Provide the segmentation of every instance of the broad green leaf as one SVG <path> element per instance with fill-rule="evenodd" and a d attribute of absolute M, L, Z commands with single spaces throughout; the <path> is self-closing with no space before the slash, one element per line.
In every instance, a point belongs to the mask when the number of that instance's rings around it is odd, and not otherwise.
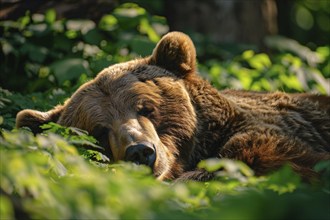
<path fill-rule="evenodd" d="M 13 205 L 9 199 L 9 198 L 1 194 L 0 197 L 0 207 L 1 219 L 15 219 Z"/>
<path fill-rule="evenodd" d="M 50 9 L 46 11 L 45 17 L 45 21 L 50 24 L 53 24 L 56 20 L 56 11 L 54 9 Z"/>
<path fill-rule="evenodd" d="M 289 192 L 293 192 L 298 186 L 300 183 L 300 178 L 297 174 L 293 172 L 292 168 L 287 165 L 283 167 L 278 171 L 269 176 L 269 180 L 267 184 L 269 189 L 271 189 L 281 194 Z"/>
<path fill-rule="evenodd" d="M 249 50 L 245 51 L 242 55 L 242 58 L 246 60 L 251 59 L 255 54 L 253 50 Z"/>
<path fill-rule="evenodd" d="M 50 65 L 50 70 L 53 72 L 56 79 L 60 85 L 64 83 L 67 79 L 68 80 L 78 79 L 81 74 L 85 73 L 89 74 L 88 65 L 88 64 L 85 60 L 78 58 L 69 58 L 57 61 L 56 61 Z"/>
<path fill-rule="evenodd" d="M 254 68 L 258 70 L 262 70 L 266 68 L 269 68 L 271 65 L 272 64 L 268 56 L 268 55 L 261 53 L 262 54 L 257 54 L 249 59 L 248 62 L 252 68 Z"/>
<path fill-rule="evenodd" d="M 109 31 L 111 31 L 115 29 L 116 28 L 117 28 L 118 21 L 116 17 L 112 15 L 104 15 L 101 19 L 99 23 L 99 27 L 104 30 Z"/>

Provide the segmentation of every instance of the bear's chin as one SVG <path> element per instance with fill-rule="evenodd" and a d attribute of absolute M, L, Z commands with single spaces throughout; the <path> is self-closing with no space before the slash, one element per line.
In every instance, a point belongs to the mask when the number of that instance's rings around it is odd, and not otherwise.
<path fill-rule="evenodd" d="M 179 163 L 178 163 L 173 155 L 169 150 L 170 149 L 163 144 L 161 142 L 156 148 L 156 159 L 154 165 L 152 169 L 153 174 L 157 180 L 170 180 L 174 179 L 174 175 L 173 170 L 175 170 L 175 167 L 179 167 Z"/>

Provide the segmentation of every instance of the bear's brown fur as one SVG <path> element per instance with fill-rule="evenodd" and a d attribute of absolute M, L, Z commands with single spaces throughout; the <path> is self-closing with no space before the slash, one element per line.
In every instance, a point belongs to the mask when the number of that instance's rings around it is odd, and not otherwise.
<path fill-rule="evenodd" d="M 208 83 L 199 77 L 196 71 L 196 54 L 194 45 L 187 35 L 177 32 L 171 32 L 163 37 L 154 50 L 152 56 L 115 65 L 105 69 L 93 80 L 83 85 L 63 104 L 47 112 L 41 112 L 33 110 L 23 110 L 17 114 L 17 127 L 29 126 L 35 133 L 41 132 L 39 125 L 53 121 L 65 126 L 73 126 L 86 130 L 96 137 L 113 161 L 128 160 L 149 165 L 153 170 L 154 175 L 160 179 L 172 179 L 180 177 L 201 180 L 211 179 L 213 175 L 196 169 L 198 162 L 211 157 L 228 158 L 241 160 L 251 167 L 258 175 L 263 175 L 278 168 L 287 163 L 305 179 L 316 175 L 312 168 L 318 161 L 330 159 L 330 97 L 321 95 L 274 93 L 264 93 L 230 90 L 219 92 Z M 142 149 L 138 154 L 136 149 Z"/>

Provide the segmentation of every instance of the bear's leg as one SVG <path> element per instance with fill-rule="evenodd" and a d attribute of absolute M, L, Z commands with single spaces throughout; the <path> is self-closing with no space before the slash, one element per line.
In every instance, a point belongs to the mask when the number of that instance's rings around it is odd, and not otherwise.
<path fill-rule="evenodd" d="M 330 160 L 330 153 L 325 151 L 323 152 L 318 152 L 297 138 L 285 136 L 284 134 L 272 134 L 271 132 L 259 133 L 247 132 L 233 136 L 220 151 L 219 154 L 220 158 L 228 158 L 242 161 L 254 170 L 256 175 L 264 175 L 277 169 L 288 163 L 304 180 L 310 180 L 317 177 L 319 175 L 312 169 L 319 161 L 326 160 Z"/>

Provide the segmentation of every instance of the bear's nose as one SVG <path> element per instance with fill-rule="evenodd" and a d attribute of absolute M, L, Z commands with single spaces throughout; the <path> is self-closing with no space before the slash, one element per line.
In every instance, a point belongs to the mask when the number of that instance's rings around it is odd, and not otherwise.
<path fill-rule="evenodd" d="M 152 144 L 148 142 L 143 142 L 129 146 L 126 150 L 125 155 L 125 160 L 133 162 L 137 164 L 143 164 L 148 166 L 152 168 L 155 162 L 156 156 L 155 148 L 154 148 L 153 144 Z"/>

